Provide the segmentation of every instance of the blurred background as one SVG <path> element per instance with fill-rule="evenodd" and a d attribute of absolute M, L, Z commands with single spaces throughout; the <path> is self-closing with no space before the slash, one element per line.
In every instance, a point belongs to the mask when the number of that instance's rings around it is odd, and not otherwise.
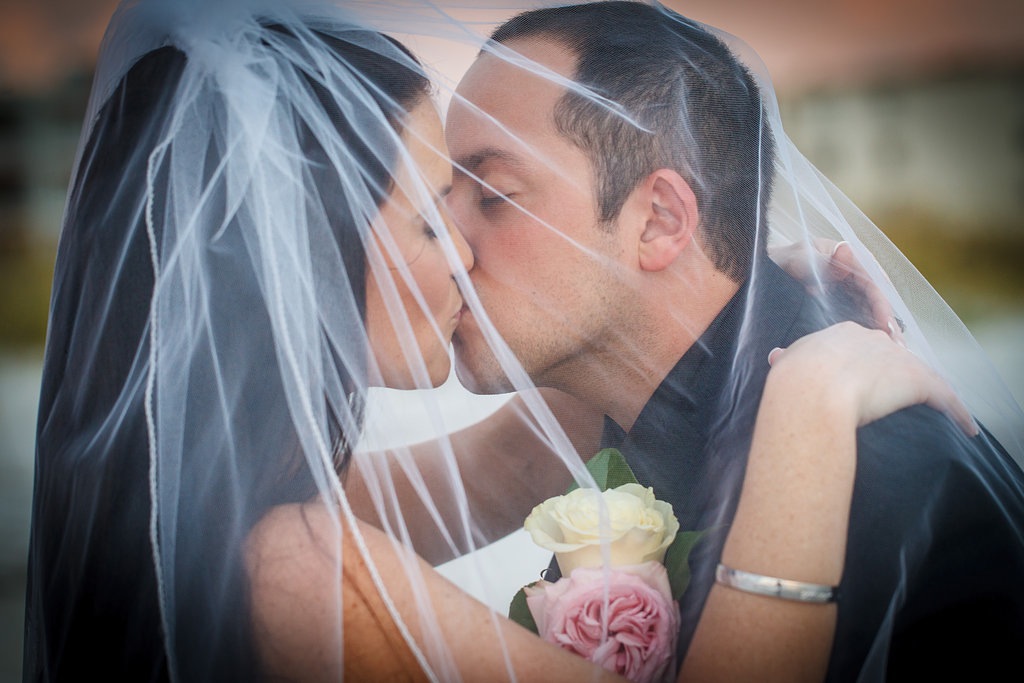
<path fill-rule="evenodd" d="M 1018 0 L 775 0 L 770 3 L 753 0 L 674 0 L 666 4 L 691 17 L 740 36 L 761 55 L 778 89 L 786 128 L 798 147 L 890 237 L 967 323 L 1020 402 L 1024 397 L 1024 4 Z M 0 449 L 0 683 L 20 680 L 25 570 L 33 464 L 35 414 L 53 262 L 63 205 L 99 41 L 116 3 L 112 0 L 0 0 Z M 441 64 L 447 57 L 423 54 L 425 60 L 458 76 L 459 62 Z M 465 420 L 471 407 L 456 403 Z"/>

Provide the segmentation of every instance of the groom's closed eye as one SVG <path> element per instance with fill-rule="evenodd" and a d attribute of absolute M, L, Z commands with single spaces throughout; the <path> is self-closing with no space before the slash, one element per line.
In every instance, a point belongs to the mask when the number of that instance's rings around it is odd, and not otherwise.
<path fill-rule="evenodd" d="M 520 192 L 520 185 L 511 174 L 503 171 L 496 172 L 492 171 L 482 172 L 479 177 L 475 178 L 475 197 L 481 211 L 485 212 L 497 210 L 506 206 L 513 206 L 516 202 L 515 198 Z"/>
<path fill-rule="evenodd" d="M 481 184 L 479 192 L 479 204 L 482 210 L 491 211 L 501 207 L 511 200 L 515 193 L 506 193 L 496 189 L 489 189 Z"/>
<path fill-rule="evenodd" d="M 454 179 L 474 184 L 474 197 L 481 210 L 495 209 L 508 202 L 518 192 L 516 176 L 527 171 L 521 159 L 503 149 L 489 148 L 456 160 L 454 166 Z"/>

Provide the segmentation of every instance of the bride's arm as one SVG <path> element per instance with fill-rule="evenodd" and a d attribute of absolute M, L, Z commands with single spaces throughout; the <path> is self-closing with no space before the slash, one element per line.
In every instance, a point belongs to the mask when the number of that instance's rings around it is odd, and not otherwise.
<path fill-rule="evenodd" d="M 548 497 L 561 494 L 571 482 L 568 470 L 540 436 L 522 396 L 516 395 L 484 420 L 437 440 L 414 444 L 407 449 L 416 464 L 416 470 L 448 528 L 461 527 L 459 501 L 463 499 L 452 487 L 450 467 L 442 448 L 449 443 L 462 478 L 456 485 L 464 487 L 469 503 L 469 516 L 478 535 L 474 540 L 478 546 L 498 539 L 519 528 L 533 507 Z M 346 476 L 345 489 L 352 508 L 361 519 L 379 526 L 380 520 L 367 483 L 368 472 L 393 484 L 414 548 L 433 565 L 443 562 L 468 549 L 460 547 L 454 552 L 424 506 L 414 484 L 399 465 L 400 459 L 394 452 L 356 453 Z M 585 458 L 597 451 L 604 416 L 564 393 L 548 389 L 537 389 L 578 452 Z M 492 505 L 495 498 L 503 501 L 501 506 Z"/>
<path fill-rule="evenodd" d="M 844 323 L 801 339 L 785 351 L 775 353 L 760 406 L 739 506 L 722 555 L 723 565 L 746 572 L 836 587 L 842 577 L 850 505 L 856 465 L 856 428 L 902 408 L 923 402 L 945 412 L 969 434 L 977 433 L 969 414 L 946 383 L 910 353 L 881 333 Z M 837 612 L 836 605 L 798 602 L 751 594 L 717 584 L 711 590 L 680 676 L 680 681 L 707 680 L 822 681 L 828 663 Z"/>
<path fill-rule="evenodd" d="M 349 528 L 341 533 L 342 555 L 338 556 L 339 529 L 324 504 L 315 501 L 305 505 L 283 505 L 269 512 L 253 530 L 245 552 L 252 594 L 253 630 L 260 659 L 270 678 L 307 682 L 340 680 L 343 671 L 356 680 L 421 680 L 425 677 L 386 608 Z M 440 667 L 438 653 L 446 653 L 462 681 L 503 681 L 510 680 L 509 667 L 518 681 L 590 681 L 594 683 L 627 683 L 622 678 L 543 640 L 515 623 L 500 616 L 441 576 L 419 558 L 397 547 L 383 532 L 359 521 L 359 533 L 390 598 L 415 642 L 431 661 L 440 680 L 454 679 L 453 672 Z M 343 630 L 339 632 L 339 617 L 343 617 Z"/>

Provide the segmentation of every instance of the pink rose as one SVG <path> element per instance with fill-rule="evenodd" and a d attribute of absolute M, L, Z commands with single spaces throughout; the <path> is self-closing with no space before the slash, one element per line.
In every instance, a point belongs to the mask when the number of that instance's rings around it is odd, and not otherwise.
<path fill-rule="evenodd" d="M 527 604 L 543 639 L 582 656 L 595 663 L 639 683 L 673 680 L 675 675 L 674 659 L 679 623 L 678 609 L 672 598 L 666 568 L 658 562 L 650 561 L 640 564 L 609 569 L 581 567 L 554 583 L 542 581 L 526 588 Z"/>

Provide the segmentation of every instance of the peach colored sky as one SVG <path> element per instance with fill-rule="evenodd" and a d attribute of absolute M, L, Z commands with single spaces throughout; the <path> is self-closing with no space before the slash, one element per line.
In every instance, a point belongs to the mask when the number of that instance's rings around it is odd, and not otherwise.
<path fill-rule="evenodd" d="M 975 67 L 983 69 L 1005 64 L 1024 65 L 1024 3 L 1019 0 L 825 0 L 782 0 L 739 2 L 707 0 L 667 0 L 665 4 L 694 18 L 719 27 L 747 41 L 760 53 L 778 85 L 805 86 L 838 79 L 892 79 L 923 70 L 940 70 Z"/>
<path fill-rule="evenodd" d="M 763 57 L 778 87 L 797 87 L 854 79 L 897 78 L 917 71 L 969 67 L 986 68 L 1001 64 L 1024 65 L 1024 3 L 1019 0 L 852 0 L 667 0 L 666 4 L 695 19 L 712 24 L 744 39 Z M 113 0 L 0 0 L 0 88 L 39 89 L 54 83 L 79 64 L 90 64 L 107 21 L 117 1 Z"/>

